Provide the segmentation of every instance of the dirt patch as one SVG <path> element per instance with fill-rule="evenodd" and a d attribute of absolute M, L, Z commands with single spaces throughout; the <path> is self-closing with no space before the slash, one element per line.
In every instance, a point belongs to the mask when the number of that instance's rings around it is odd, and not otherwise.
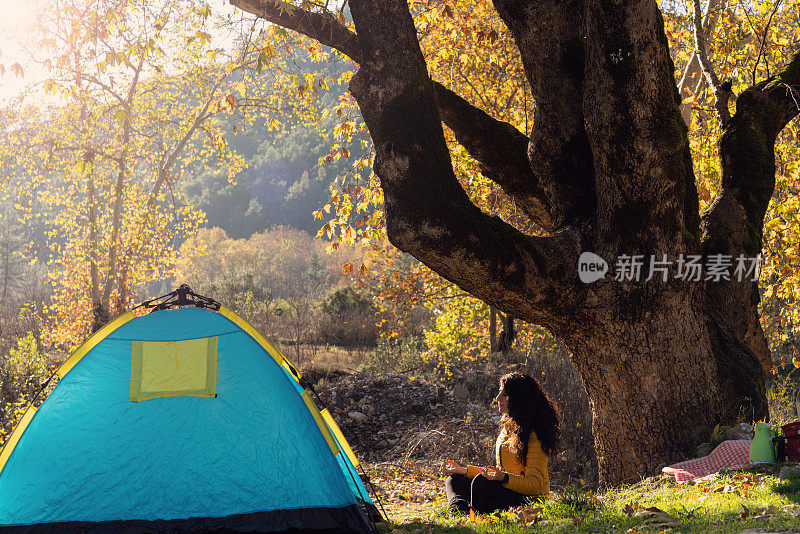
<path fill-rule="evenodd" d="M 490 404 L 495 392 L 498 377 L 508 369 L 495 369 L 483 373 L 475 370 L 455 382 L 462 390 L 419 378 L 414 379 L 402 374 L 378 374 L 331 372 L 311 370 L 304 374 L 336 419 L 357 455 L 363 461 L 390 469 L 411 469 L 416 472 L 436 474 L 444 459 L 451 458 L 464 464 L 485 465 L 494 463 L 494 447 L 500 416 Z M 575 414 L 564 414 L 562 425 L 564 447 L 550 460 L 549 469 L 552 484 L 556 486 L 578 483 L 592 484 L 596 479 L 596 465 L 592 443 L 586 441 L 585 417 L 576 425 Z M 576 451 L 575 443 L 581 445 L 580 452 Z"/>

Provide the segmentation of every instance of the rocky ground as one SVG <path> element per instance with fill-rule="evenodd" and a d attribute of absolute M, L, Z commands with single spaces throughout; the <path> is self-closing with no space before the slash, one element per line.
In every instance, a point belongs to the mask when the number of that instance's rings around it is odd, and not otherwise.
<path fill-rule="evenodd" d="M 521 368 L 537 377 L 546 393 L 560 406 L 562 417 L 562 445 L 549 464 L 553 505 L 543 518 L 542 508 L 531 505 L 513 510 L 521 525 L 537 524 L 545 530 L 569 531 L 586 518 L 574 517 L 551 519 L 559 508 L 581 502 L 589 503 L 592 493 L 585 490 L 595 486 L 597 466 L 591 439 L 588 404 L 579 385 L 566 367 L 560 368 L 549 362 L 540 369 L 534 361 L 501 365 L 475 365 L 457 370 L 448 382 L 430 381 L 400 373 L 369 374 L 307 369 L 303 374 L 314 386 L 321 400 L 334 415 L 368 475 L 370 492 L 390 524 L 392 534 L 435 532 L 432 525 L 437 521 L 472 528 L 470 518 L 445 519 L 444 483 L 439 469 L 443 459 L 452 458 L 465 464 L 483 465 L 494 461 L 493 445 L 496 438 L 500 417 L 492 403 L 500 374 Z M 643 480 L 620 494 L 620 503 L 627 499 L 643 510 L 633 510 L 621 520 L 649 525 L 648 512 L 661 509 L 645 506 L 678 500 L 671 492 L 690 491 L 676 485 L 672 476 L 658 475 Z M 742 473 L 726 477 L 723 482 L 700 485 L 696 504 L 684 521 L 690 521 L 691 514 L 702 506 L 702 499 L 737 495 L 738 483 L 743 495 L 755 489 L 755 478 L 767 480 L 762 474 Z M 749 425 L 742 424 L 714 433 L 710 442 L 696 447 L 695 456 L 705 455 L 722 439 L 751 439 L 753 430 Z M 772 514 L 772 507 L 755 507 L 748 501 L 749 508 L 736 509 L 738 521 L 747 521 L 750 514 L 759 521 L 778 520 L 783 508 Z M 798 476 L 796 467 L 792 466 L 773 473 L 779 484 Z M 797 534 L 793 529 L 743 529 L 748 534 Z M 721 531 L 737 531 L 745 527 L 737 524 L 730 530 L 727 524 Z M 655 530 L 633 527 L 626 532 L 649 532 Z M 693 494 L 684 498 L 692 502 Z"/>
<path fill-rule="evenodd" d="M 417 378 L 413 379 L 403 374 L 370 374 L 334 372 L 316 372 L 312 370 L 305 373 L 306 378 L 315 384 L 315 390 L 334 416 L 358 457 L 379 470 L 407 470 L 412 473 L 435 475 L 444 459 L 451 458 L 466 464 L 485 465 L 494 463 L 494 447 L 500 416 L 486 400 L 493 398 L 498 376 L 477 376 L 478 380 L 455 380 L 452 388 Z M 596 466 L 591 442 L 583 443 L 581 451 L 573 447 L 576 438 L 567 430 L 562 441 L 565 445 L 550 462 L 549 471 L 553 485 L 590 483 L 595 480 Z M 473 369 L 470 376 L 476 376 Z"/>

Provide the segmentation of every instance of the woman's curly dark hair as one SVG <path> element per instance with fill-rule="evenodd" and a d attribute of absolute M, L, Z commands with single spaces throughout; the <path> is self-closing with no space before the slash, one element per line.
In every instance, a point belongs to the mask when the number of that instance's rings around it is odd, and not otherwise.
<path fill-rule="evenodd" d="M 530 435 L 533 430 L 541 443 L 543 451 L 549 456 L 557 449 L 559 438 L 559 414 L 557 408 L 542 390 L 537 381 L 529 375 L 521 372 L 513 372 L 500 377 L 500 388 L 508 397 L 508 414 L 504 414 L 501 421 L 503 427 L 511 438 L 510 447 L 511 451 L 524 466 L 525 463 Z"/>

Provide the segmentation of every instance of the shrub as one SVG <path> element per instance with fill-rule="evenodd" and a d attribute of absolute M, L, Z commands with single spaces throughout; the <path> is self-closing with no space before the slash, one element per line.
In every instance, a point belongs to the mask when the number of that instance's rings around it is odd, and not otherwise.
<path fill-rule="evenodd" d="M 33 398 L 50 374 L 47 363 L 46 356 L 40 352 L 37 340 L 31 332 L 17 341 L 16 347 L 9 348 L 7 355 L 0 360 L 0 431 L 2 435 L 0 440 L 4 443 L 7 436 L 24 413 Z"/>
<path fill-rule="evenodd" d="M 428 364 L 422 355 L 427 349 L 422 338 L 410 336 L 401 338 L 395 337 L 381 336 L 378 340 L 375 349 L 368 355 L 366 361 L 360 366 L 359 371 L 372 372 L 394 372 L 411 373 L 415 375 L 424 376 L 428 368 Z"/>
<path fill-rule="evenodd" d="M 791 376 L 798 373 L 790 372 L 786 374 L 780 373 L 774 375 L 770 375 L 767 384 L 767 398 L 769 409 L 770 420 L 773 425 L 781 426 L 794 421 L 798 420 L 798 411 L 795 401 L 795 395 L 800 387 L 800 382 Z"/>
<path fill-rule="evenodd" d="M 321 341 L 328 344 L 346 347 L 376 347 L 377 337 L 374 321 L 376 310 L 370 297 L 355 290 L 350 286 L 331 289 L 320 304 L 320 319 L 318 329 L 318 335 Z"/>

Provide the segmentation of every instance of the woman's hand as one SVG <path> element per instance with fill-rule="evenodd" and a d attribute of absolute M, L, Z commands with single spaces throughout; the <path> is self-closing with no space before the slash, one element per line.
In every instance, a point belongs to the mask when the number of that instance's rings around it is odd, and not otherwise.
<path fill-rule="evenodd" d="M 466 475 L 467 469 L 461 466 L 453 460 L 445 460 L 442 465 L 441 470 L 443 474 L 448 476 L 455 474 Z"/>
<path fill-rule="evenodd" d="M 490 480 L 497 481 L 502 481 L 505 477 L 505 473 L 499 469 L 489 466 L 487 466 L 482 469 L 481 474 L 486 478 Z"/>

